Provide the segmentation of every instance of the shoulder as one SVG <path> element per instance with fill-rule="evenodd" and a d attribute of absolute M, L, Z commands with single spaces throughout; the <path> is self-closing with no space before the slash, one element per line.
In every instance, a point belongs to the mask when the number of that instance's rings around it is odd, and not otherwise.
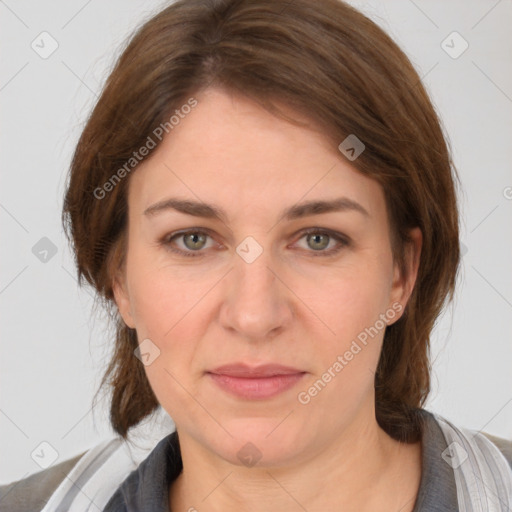
<path fill-rule="evenodd" d="M 512 469 L 512 438 L 508 439 L 493 435 L 486 432 L 455 425 L 445 417 L 435 412 L 425 410 L 421 410 L 424 419 L 428 419 L 427 423 L 431 423 L 433 418 L 436 424 L 440 427 L 448 443 L 458 439 L 458 434 L 463 434 L 465 438 L 474 448 L 478 447 L 478 452 L 483 451 L 487 453 L 489 448 L 494 449 L 495 454 L 499 449 L 509 467 Z"/>
<path fill-rule="evenodd" d="M 0 510 L 12 512 L 31 512 L 45 510 L 89 510 L 92 495 L 98 510 L 103 510 L 105 505 L 118 488 L 138 467 L 149 455 L 155 447 L 153 439 L 135 439 L 130 441 L 116 436 L 100 442 L 84 452 L 47 469 L 6 485 L 0 485 Z"/>
<path fill-rule="evenodd" d="M 485 432 L 481 433 L 488 439 L 496 446 L 497 446 L 506 459 L 512 469 L 512 439 L 507 439 L 495 436 Z"/>
<path fill-rule="evenodd" d="M 25 478 L 6 484 L 0 485 L 0 509 L 12 512 L 32 512 L 36 510 L 40 510 L 45 506 L 51 495 L 81 458 L 87 452 L 84 452 L 76 456 L 51 467 L 33 474 Z"/>
<path fill-rule="evenodd" d="M 512 438 L 509 439 L 493 435 L 486 432 L 455 425 L 444 416 L 439 413 L 425 409 L 418 409 L 417 412 L 421 422 L 422 437 L 425 437 L 425 433 L 430 433 L 434 427 L 432 426 L 437 425 L 438 429 L 444 434 L 444 438 L 442 444 L 446 449 L 446 443 L 454 439 L 451 434 L 456 432 L 465 434 L 466 439 L 482 443 L 485 445 L 490 443 L 501 452 L 509 466 L 512 468 Z M 437 436 L 438 441 L 442 438 Z"/>

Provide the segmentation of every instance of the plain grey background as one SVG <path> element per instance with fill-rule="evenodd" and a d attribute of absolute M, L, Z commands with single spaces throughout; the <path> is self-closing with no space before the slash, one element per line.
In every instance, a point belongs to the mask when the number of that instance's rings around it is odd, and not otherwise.
<path fill-rule="evenodd" d="M 0 216 L 1 241 L 0 304 L 1 309 L 0 482 L 16 480 L 42 469 L 30 455 L 46 441 L 57 451 L 56 464 L 112 436 L 105 402 L 92 412 L 92 397 L 97 388 L 112 342 L 103 317 L 91 313 L 92 293 L 89 289 L 78 290 L 72 258 L 62 231 L 60 217 L 67 168 L 78 136 L 125 38 L 140 23 L 169 2 L 133 0 L 102 2 L 95 0 L 55 0 L 51 2 L 0 0 L 0 41 L 2 52 L 0 99 L 2 110 Z M 382 26 L 406 52 L 418 70 L 442 118 L 464 187 L 461 199 L 463 266 L 454 308 L 448 309 L 437 325 L 432 340 L 432 391 L 426 407 L 443 415 L 458 425 L 512 439 L 512 73 L 511 0 L 426 0 L 352 1 L 355 5 Z M 50 56 L 52 45 L 59 45 Z"/>

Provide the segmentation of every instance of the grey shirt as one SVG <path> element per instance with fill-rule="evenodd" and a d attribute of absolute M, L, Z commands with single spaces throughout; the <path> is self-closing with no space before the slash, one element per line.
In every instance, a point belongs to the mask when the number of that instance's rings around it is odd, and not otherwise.
<path fill-rule="evenodd" d="M 112 496 L 104 509 L 107 512 L 169 512 L 168 489 L 182 470 L 182 463 L 177 433 L 174 432 L 161 440 L 151 452 L 123 482 Z M 414 512 L 452 512 L 458 510 L 456 488 L 453 470 L 440 455 L 448 447 L 444 436 L 432 413 L 423 409 L 421 413 L 422 421 L 422 472 L 419 490 L 415 505 Z M 53 492 L 80 459 L 80 455 L 58 465 L 7 485 L 0 485 L 0 512 L 33 512 L 42 509 Z M 512 468 L 512 441 L 500 438 L 484 433 L 501 451 Z"/>

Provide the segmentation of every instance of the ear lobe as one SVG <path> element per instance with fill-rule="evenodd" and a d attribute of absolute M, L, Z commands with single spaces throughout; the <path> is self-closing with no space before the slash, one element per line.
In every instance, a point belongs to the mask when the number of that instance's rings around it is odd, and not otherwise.
<path fill-rule="evenodd" d="M 116 276 L 113 281 L 112 286 L 115 301 L 119 312 L 124 321 L 127 326 L 133 329 L 135 328 L 135 323 L 132 316 L 131 311 L 131 303 L 129 295 L 126 288 L 126 285 L 120 276 Z"/>
<path fill-rule="evenodd" d="M 399 302 L 405 308 L 414 288 L 416 282 L 419 266 L 423 239 L 421 231 L 419 227 L 414 227 L 409 233 L 411 240 L 406 246 L 404 251 L 405 275 L 403 275 L 397 262 L 394 267 L 394 273 L 391 296 L 392 303 Z"/>

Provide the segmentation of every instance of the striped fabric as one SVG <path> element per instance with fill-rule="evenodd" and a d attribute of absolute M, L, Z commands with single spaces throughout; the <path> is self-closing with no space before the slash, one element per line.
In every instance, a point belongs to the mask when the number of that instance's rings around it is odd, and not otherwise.
<path fill-rule="evenodd" d="M 132 450 L 129 444 L 125 442 L 120 438 L 115 438 L 97 445 L 85 454 L 67 476 L 53 494 L 47 504 L 40 512 L 97 512 L 103 509 L 115 491 L 127 477 L 149 454 L 153 447 L 143 450 Z"/>
<path fill-rule="evenodd" d="M 460 512 L 512 512 L 512 469 L 503 454 L 492 442 L 479 432 L 457 427 L 437 413 L 433 414 L 442 430 L 448 445 L 441 455 L 449 465 L 453 467 L 457 490 L 457 500 Z"/>
<path fill-rule="evenodd" d="M 137 426 L 130 432 L 129 441 L 125 441 L 119 436 L 105 441 L 95 446 L 84 454 L 55 491 L 41 512 L 97 512 L 103 510 L 111 497 L 130 473 L 136 469 L 143 460 L 147 458 L 161 439 L 175 430 L 175 425 L 163 408 L 159 407 L 151 417 Z"/>

